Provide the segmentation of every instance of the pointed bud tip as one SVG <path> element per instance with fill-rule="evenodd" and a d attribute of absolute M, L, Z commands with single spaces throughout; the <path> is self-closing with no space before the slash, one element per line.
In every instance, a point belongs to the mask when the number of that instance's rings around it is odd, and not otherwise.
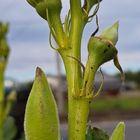
<path fill-rule="evenodd" d="M 119 125 L 123 125 L 124 127 L 125 123 L 123 122 L 119 122 Z"/>
<path fill-rule="evenodd" d="M 40 77 L 43 73 L 43 72 L 40 67 L 37 67 L 36 70 L 36 77 Z"/>
<path fill-rule="evenodd" d="M 123 122 L 119 122 L 117 126 L 117 127 L 122 128 L 123 131 L 125 128 L 125 123 Z"/>
<path fill-rule="evenodd" d="M 119 26 L 119 21 L 116 21 L 112 26 L 117 28 L 118 30 Z"/>

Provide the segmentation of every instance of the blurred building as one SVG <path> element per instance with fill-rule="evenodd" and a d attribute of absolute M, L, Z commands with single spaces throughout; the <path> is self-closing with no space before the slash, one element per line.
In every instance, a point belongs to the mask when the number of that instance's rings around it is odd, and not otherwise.
<path fill-rule="evenodd" d="M 122 82 L 120 78 L 114 76 L 104 73 L 103 74 L 104 78 L 104 82 L 102 91 L 102 95 L 118 95 L 122 86 Z M 99 87 L 102 81 L 102 77 L 100 72 L 97 72 L 95 78 L 94 87 L 96 91 Z"/>
<path fill-rule="evenodd" d="M 6 95 L 11 91 L 15 89 L 17 84 L 17 82 L 13 79 L 9 77 L 6 77 L 4 83 L 5 87 L 5 91 Z"/>
<path fill-rule="evenodd" d="M 122 85 L 122 82 L 120 78 L 104 73 L 103 74 L 104 78 L 104 82 L 102 92 L 104 94 L 116 95 L 119 94 L 120 89 Z M 54 94 L 57 94 L 58 89 L 62 89 L 61 90 L 65 97 L 66 95 L 67 97 L 67 83 L 66 78 L 65 76 L 61 76 L 61 81 L 58 80 L 58 76 L 53 76 L 49 75 L 51 76 L 47 76 L 48 81 L 50 84 L 54 92 Z M 96 77 L 95 75 L 95 80 L 93 84 L 93 88 L 96 92 L 97 91 L 103 79 L 103 78 L 100 72 L 97 72 Z"/>

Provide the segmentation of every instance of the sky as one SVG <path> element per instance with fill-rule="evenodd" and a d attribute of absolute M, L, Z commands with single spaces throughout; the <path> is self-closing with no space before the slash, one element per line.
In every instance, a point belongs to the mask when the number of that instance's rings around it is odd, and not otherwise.
<path fill-rule="evenodd" d="M 35 74 L 35 70 L 37 66 L 41 67 L 47 74 L 57 74 L 56 65 L 56 52 L 50 48 L 48 40 L 49 29 L 46 21 L 42 19 L 30 5 L 24 0 L 0 0 L 0 21 L 10 23 L 10 29 L 7 37 L 8 41 L 11 51 L 8 64 L 6 72 L 6 77 L 10 77 L 15 79 L 19 81 L 32 80 Z M 119 54 L 118 53 L 119 60 L 124 70 L 136 71 L 140 70 L 140 13 L 140 0 L 135 0 L 135 2 L 131 0 L 119 0 L 115 1 L 111 0 L 103 0 L 100 7 L 98 14 L 99 20 L 99 24 L 100 28 L 99 33 L 105 28 L 109 26 L 115 22 L 115 21 L 119 21 L 119 40 L 116 47 L 118 48 Z M 95 19 L 93 22 L 88 24 L 85 29 L 82 40 L 82 60 L 85 65 L 87 57 L 87 43 L 90 36 L 96 27 L 95 24 Z M 114 74 L 118 72 L 114 66 L 112 61 L 107 63 L 102 66 L 102 70 L 108 73 Z M 62 17 L 62 21 L 65 15 L 68 10 L 69 6 L 69 0 L 62 0 L 63 4 Z M 65 73 L 63 65 L 62 63 L 62 73 Z"/>

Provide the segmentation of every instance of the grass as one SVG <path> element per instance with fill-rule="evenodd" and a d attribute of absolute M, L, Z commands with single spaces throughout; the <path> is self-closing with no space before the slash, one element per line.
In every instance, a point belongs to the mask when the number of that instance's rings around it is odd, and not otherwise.
<path fill-rule="evenodd" d="M 119 111 L 123 111 L 136 110 L 140 110 L 140 97 L 128 97 L 122 98 L 115 97 L 111 98 L 106 98 L 96 99 L 92 102 L 91 106 L 91 110 L 96 111 L 94 112 L 99 112 L 104 111 L 102 112 L 114 110 Z"/>

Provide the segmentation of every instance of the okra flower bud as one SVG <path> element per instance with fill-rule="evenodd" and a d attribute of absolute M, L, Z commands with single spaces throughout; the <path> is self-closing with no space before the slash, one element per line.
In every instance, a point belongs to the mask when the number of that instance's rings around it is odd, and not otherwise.
<path fill-rule="evenodd" d="M 34 83 L 26 106 L 25 117 L 24 125 L 26 138 L 28 140 L 60 140 L 59 125 L 58 115 L 56 103 L 54 99 L 54 97 L 47 80 L 46 77 L 45 73 L 39 68 L 37 68 L 36 71 L 36 75 Z"/>
<path fill-rule="evenodd" d="M 94 60 L 94 62 L 98 67 L 104 63 L 112 59 L 116 58 L 117 54 L 117 48 L 116 50 L 115 46 L 118 40 L 118 27 L 119 25 L 117 21 L 116 23 L 115 23 L 110 27 L 104 30 L 99 37 L 94 37 L 94 36 L 90 38 L 88 45 L 88 49 L 89 55 L 92 55 L 91 59 L 92 57 Z"/>
<path fill-rule="evenodd" d="M 94 80 L 95 74 L 99 67 L 106 62 L 112 60 L 113 58 L 115 66 L 119 69 L 123 77 L 123 72 L 118 60 L 117 56 L 117 52 L 118 52 L 116 48 L 115 47 L 116 42 L 117 44 L 118 36 L 118 22 L 117 22 L 112 26 L 108 28 L 98 37 L 91 36 L 91 37 L 88 44 L 88 53 L 89 53 L 85 71 L 84 80 L 83 89 L 86 85 L 87 88 L 92 88 L 92 84 Z"/>
<path fill-rule="evenodd" d="M 29 4 L 33 6 L 41 17 L 47 20 L 47 11 L 48 9 L 49 13 L 53 13 L 52 14 L 56 13 L 60 14 L 62 7 L 61 0 L 27 0 Z"/>
<path fill-rule="evenodd" d="M 33 6 L 36 10 L 39 15 L 43 18 L 48 21 L 48 24 L 50 28 L 50 32 L 51 34 L 54 38 L 54 39 L 58 45 L 60 47 L 64 47 L 65 45 L 64 40 L 67 40 L 63 30 L 63 26 L 61 20 L 60 15 L 62 7 L 61 0 L 27 0 L 29 4 Z"/>
<path fill-rule="evenodd" d="M 119 122 L 121 123 L 118 123 L 111 136 L 109 139 L 110 140 L 125 140 L 125 126 L 124 122 Z"/>
<path fill-rule="evenodd" d="M 110 27 L 104 30 L 100 36 L 102 38 L 104 38 L 111 41 L 113 44 L 113 46 L 115 46 L 118 40 L 118 32 L 119 22 L 114 23 L 111 27 Z M 118 69 L 121 73 L 121 79 L 124 80 L 125 78 L 125 76 L 122 69 L 120 64 L 119 63 L 117 55 L 115 55 L 113 59 L 114 63 L 114 64 Z"/>

